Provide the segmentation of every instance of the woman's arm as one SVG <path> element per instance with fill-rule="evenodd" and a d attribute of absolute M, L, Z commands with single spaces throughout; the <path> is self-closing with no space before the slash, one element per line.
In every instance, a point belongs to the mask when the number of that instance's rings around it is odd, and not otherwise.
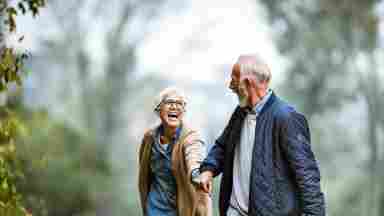
<path fill-rule="evenodd" d="M 186 141 L 184 147 L 184 153 L 186 165 L 187 165 L 188 173 L 191 177 L 191 181 L 195 183 L 198 183 L 198 181 L 200 173 L 199 169 L 200 165 L 206 156 L 206 152 L 207 152 L 205 143 L 203 141 L 200 137 L 200 136 L 197 132 L 193 132 L 186 137 Z"/>

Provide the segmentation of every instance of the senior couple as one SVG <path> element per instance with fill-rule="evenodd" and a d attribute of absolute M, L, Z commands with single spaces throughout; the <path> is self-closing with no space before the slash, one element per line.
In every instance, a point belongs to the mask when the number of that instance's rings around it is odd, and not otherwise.
<path fill-rule="evenodd" d="M 241 55 L 233 66 L 229 88 L 238 96 L 239 102 L 224 130 L 206 155 L 206 147 L 196 131 L 189 128 L 183 121 L 186 104 L 185 96 L 176 88 L 167 88 L 160 93 L 154 110 L 162 121 L 158 126 L 145 132 L 139 151 L 139 189 L 143 216 L 213 216 L 210 193 L 213 178 L 222 173 L 219 198 L 219 216 L 325 216 L 324 197 L 320 187 L 320 176 L 319 169 L 310 145 L 310 133 L 308 123 L 304 116 L 277 96 L 269 87 L 271 76 L 270 67 L 256 55 Z"/>

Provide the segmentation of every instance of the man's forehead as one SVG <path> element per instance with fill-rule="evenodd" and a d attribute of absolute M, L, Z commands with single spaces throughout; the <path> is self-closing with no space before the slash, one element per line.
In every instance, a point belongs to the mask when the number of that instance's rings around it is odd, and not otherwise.
<path fill-rule="evenodd" d="M 236 64 L 259 64 L 263 61 L 260 58 L 254 55 L 240 55 L 238 59 L 237 60 Z"/>
<path fill-rule="evenodd" d="M 243 64 L 252 63 L 254 62 L 254 58 L 250 56 L 242 55 L 237 59 L 237 63 L 239 64 Z"/>
<path fill-rule="evenodd" d="M 232 74 L 235 75 L 240 75 L 241 74 L 240 71 L 241 73 L 241 68 L 239 64 L 234 64 L 232 70 Z"/>

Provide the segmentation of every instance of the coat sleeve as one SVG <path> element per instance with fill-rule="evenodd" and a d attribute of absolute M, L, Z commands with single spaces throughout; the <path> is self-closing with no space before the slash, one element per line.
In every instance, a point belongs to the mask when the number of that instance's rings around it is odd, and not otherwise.
<path fill-rule="evenodd" d="M 190 173 L 192 182 L 197 181 L 200 173 L 199 168 L 207 153 L 206 146 L 202 139 L 201 139 L 199 134 L 197 132 L 193 132 L 186 137 L 186 142 L 183 149 L 184 153 L 185 160 L 187 167 L 188 173 Z"/>
<path fill-rule="evenodd" d="M 148 143 L 151 138 L 152 134 L 152 132 L 149 128 L 144 134 L 144 138 L 143 136 L 139 149 L 139 162 L 140 164 L 143 156 L 143 155 L 145 147 L 145 144 Z"/>
<path fill-rule="evenodd" d="M 296 185 L 299 191 L 300 202 L 302 210 L 302 216 L 325 216 L 325 210 L 324 197 L 320 187 L 320 172 L 313 152 L 310 145 L 310 133 L 307 121 L 303 115 L 296 112 L 292 112 L 282 117 L 280 123 L 281 129 L 280 133 L 281 141 L 281 147 L 288 161 L 289 167 L 294 173 Z"/>

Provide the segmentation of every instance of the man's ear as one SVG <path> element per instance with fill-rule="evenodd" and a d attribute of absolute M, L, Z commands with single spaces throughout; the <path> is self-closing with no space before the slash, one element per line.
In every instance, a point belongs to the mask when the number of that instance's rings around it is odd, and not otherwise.
<path fill-rule="evenodd" d="M 246 87 L 248 87 L 250 83 L 249 84 L 249 79 L 246 75 L 245 78 L 244 76 L 242 82 L 244 83 Z"/>
<path fill-rule="evenodd" d="M 269 82 L 265 80 L 261 82 L 260 83 L 263 89 L 268 89 Z"/>
<path fill-rule="evenodd" d="M 246 84 L 248 88 L 256 88 L 257 84 L 256 86 L 256 81 L 253 77 L 247 76 L 244 81 L 245 81 Z"/>

